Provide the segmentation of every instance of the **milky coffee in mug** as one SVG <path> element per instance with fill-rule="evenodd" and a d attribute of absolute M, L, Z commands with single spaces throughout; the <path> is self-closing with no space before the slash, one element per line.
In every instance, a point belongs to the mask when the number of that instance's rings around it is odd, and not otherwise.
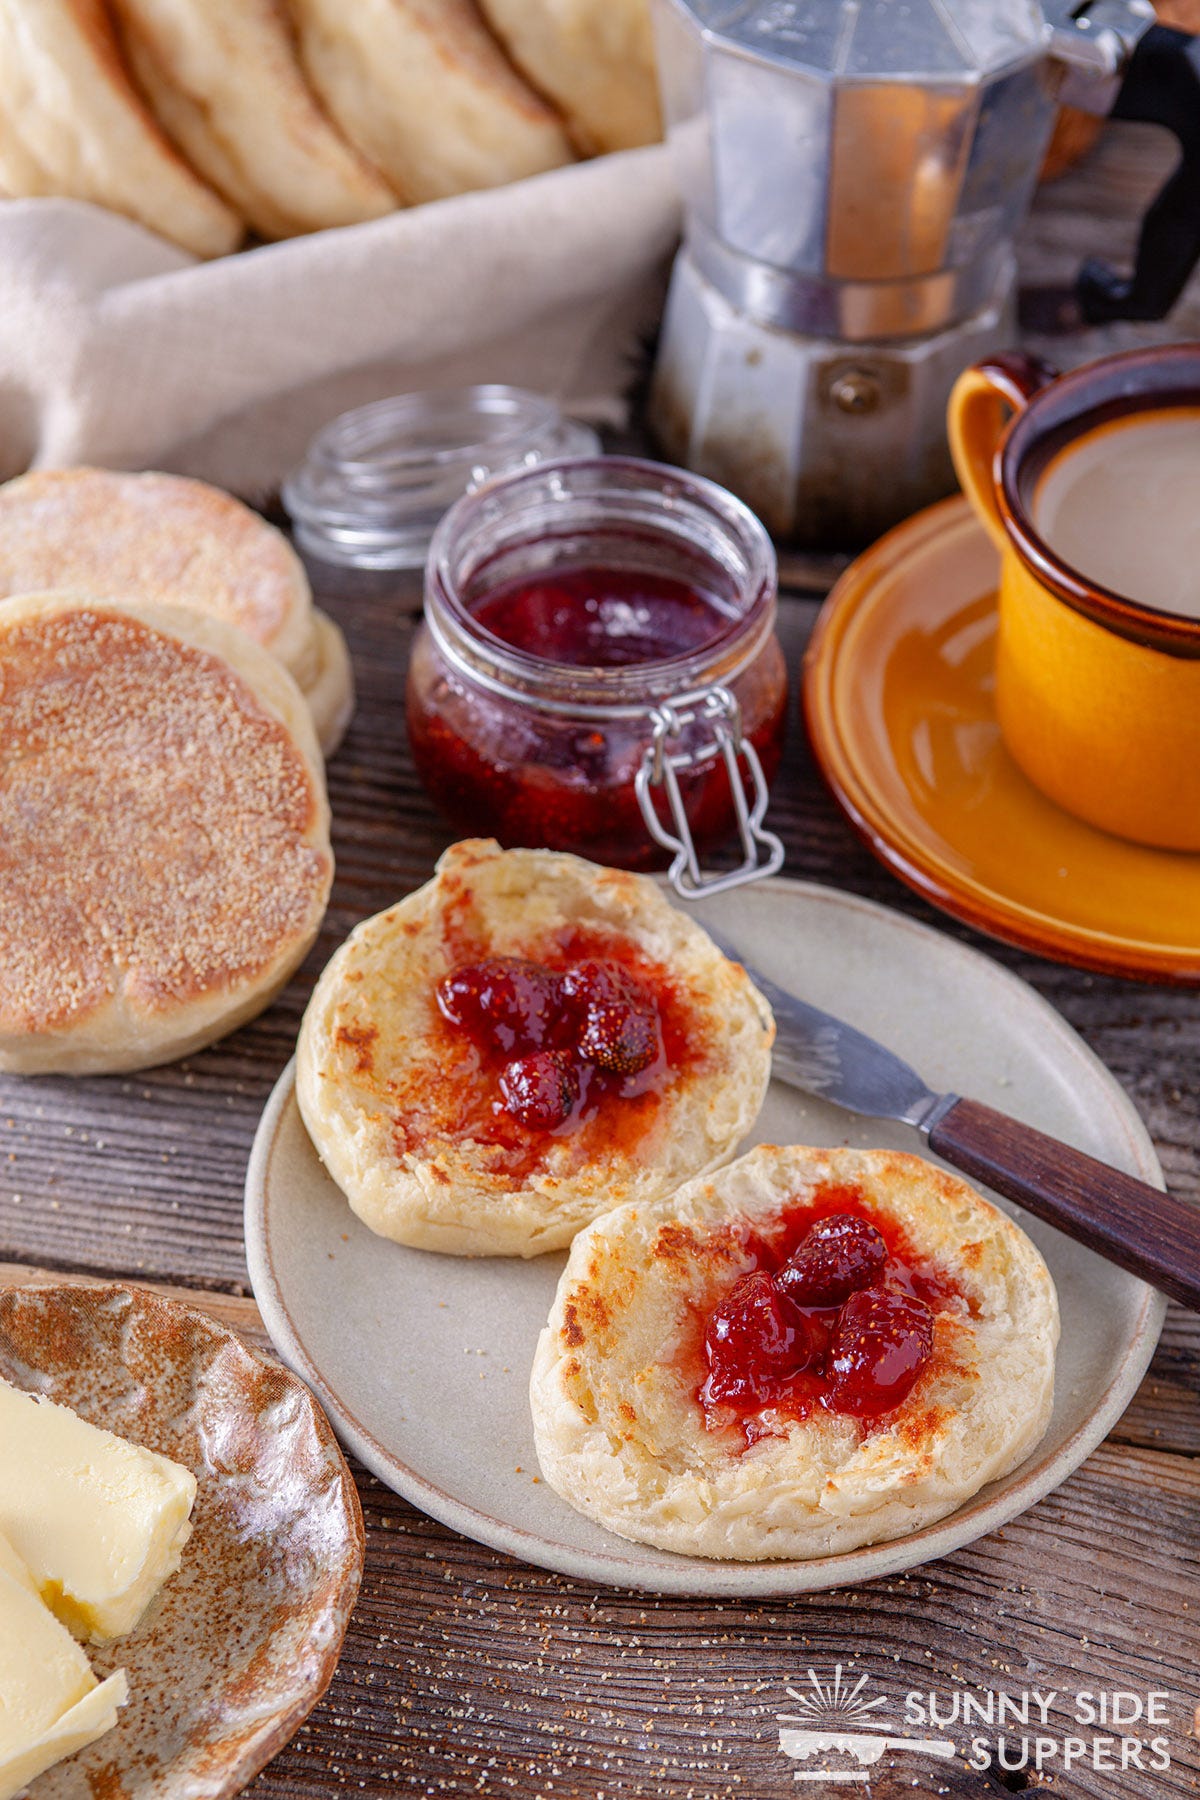
<path fill-rule="evenodd" d="M 1155 848 L 1200 855 L 1200 343 L 1179 343 L 1118 353 L 1060 375 L 1040 360 L 1018 352 L 998 353 L 961 374 L 950 397 L 948 425 L 956 469 L 970 502 L 1000 553 L 994 695 L 997 724 L 1012 759 L 1044 796 L 1088 824 Z"/>
<path fill-rule="evenodd" d="M 1061 560 L 1085 578 L 1118 595 L 1163 612 L 1200 619 L 1200 408 L 1178 407 L 1119 417 L 1079 436 L 1054 455 L 1038 479 L 1032 499 L 1033 522 L 1042 539 Z"/>

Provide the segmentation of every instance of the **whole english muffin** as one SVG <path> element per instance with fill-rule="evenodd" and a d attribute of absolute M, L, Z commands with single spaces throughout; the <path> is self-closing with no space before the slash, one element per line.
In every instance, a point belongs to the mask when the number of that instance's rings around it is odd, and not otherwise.
<path fill-rule="evenodd" d="M 728 1158 L 758 1114 L 767 1084 L 774 1027 L 768 1007 L 741 968 L 723 957 L 700 927 L 669 904 L 653 881 L 559 853 L 501 849 L 491 840 L 467 840 L 446 851 L 433 880 L 392 908 L 360 924 L 325 968 L 306 1011 L 297 1048 L 297 1099 L 314 1146 L 356 1213 L 376 1232 L 405 1244 L 456 1254 L 534 1256 L 567 1244 L 584 1223 L 623 1201 L 651 1202 Z M 529 991 L 540 983 L 552 1000 L 536 1021 L 552 1065 L 577 1086 L 573 1110 L 556 1125 L 510 1111 L 503 1081 L 532 1043 L 481 1037 L 444 1012 L 445 981 L 452 979 L 472 994 L 471 972 L 490 967 L 501 988 L 515 964 L 494 959 L 516 959 Z M 652 1005 L 657 1047 L 644 1060 L 613 1055 L 622 1002 L 582 1002 L 579 1017 L 564 1005 L 565 973 L 628 984 L 642 1009 Z M 590 1032 L 587 1064 L 578 1059 L 581 1032 Z"/>
<path fill-rule="evenodd" d="M 0 0 L 0 187 L 11 197 L 59 196 L 92 202 L 126 215 L 199 257 L 214 257 L 234 249 L 243 237 L 243 222 L 188 166 L 164 135 L 131 82 L 123 62 L 112 22 L 102 0 Z"/>
<path fill-rule="evenodd" d="M 899 1153 L 762 1146 L 723 1169 L 649 1205 L 634 1202 L 608 1213 L 576 1238 L 536 1352 L 530 1384 L 538 1458 L 547 1481 L 574 1507 L 621 1536 L 679 1553 L 740 1561 L 832 1555 L 910 1533 L 941 1518 L 1028 1457 L 1049 1424 L 1059 1320 L 1054 1284 L 1037 1249 L 1018 1227 L 961 1180 L 914 1156 Z M 804 1317 L 812 1338 L 813 1364 L 787 1379 L 763 1377 L 763 1337 L 752 1338 L 750 1392 L 731 1377 L 747 1354 L 747 1307 L 762 1307 L 761 1283 L 817 1218 L 849 1210 L 863 1216 L 886 1241 L 888 1259 L 859 1296 L 833 1288 Z M 916 1289 L 931 1316 L 932 1352 L 899 1404 L 857 1414 L 855 1329 L 869 1328 L 879 1292 Z M 849 1401 L 826 1378 L 840 1353 Z M 845 1340 L 837 1335 L 842 1312 L 851 1314 Z M 735 1359 L 723 1368 L 711 1358 L 722 1351 Z M 778 1344 L 778 1316 L 767 1320 Z"/>
<path fill-rule="evenodd" d="M 417 203 L 501 184 L 571 162 L 573 153 L 560 119 L 508 63 L 472 0 L 292 0 L 304 69 L 327 110 L 351 142 L 377 167 L 404 202 Z"/>
<path fill-rule="evenodd" d="M 663 135 L 649 0 L 480 0 L 488 22 L 522 73 L 561 110 L 574 143 L 585 155 L 624 149 L 656 142 Z"/>
<path fill-rule="evenodd" d="M 378 217 L 396 208 L 396 198 L 381 176 L 341 135 L 320 108 L 299 67 L 293 28 L 281 0 L 112 0 L 131 69 L 163 129 L 192 165 L 265 238 L 280 238 Z"/>
<path fill-rule="evenodd" d="M 303 688 L 317 679 L 320 661 L 309 583 L 302 564 L 285 537 L 258 514 L 223 491 L 193 479 L 162 473 L 128 473 L 82 467 L 35 471 L 0 485 L 0 598 L 58 588 L 185 606 L 236 626 L 283 661 Z"/>
<path fill-rule="evenodd" d="M 327 902 L 333 868 L 322 764 L 308 711 L 292 679 L 271 655 L 227 623 L 168 607 L 49 592 L 17 598 L 0 609 L 0 1069 L 24 1073 L 105 1071 L 144 1067 L 187 1054 L 231 1030 L 265 1006 L 299 963 L 316 935 Z"/>

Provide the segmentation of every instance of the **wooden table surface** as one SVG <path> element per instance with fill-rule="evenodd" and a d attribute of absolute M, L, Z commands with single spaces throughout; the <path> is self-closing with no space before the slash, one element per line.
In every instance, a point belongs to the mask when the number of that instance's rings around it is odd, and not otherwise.
<path fill-rule="evenodd" d="M 1168 1738 L 1170 1768 L 1074 1768 L 998 1775 L 906 1757 L 872 1771 L 871 1794 L 974 1795 L 1028 1788 L 1066 1795 L 1153 1796 L 1191 1793 L 1200 1783 L 1200 1746 L 1193 1737 L 1200 1675 L 1200 1324 L 1174 1306 L 1142 1390 L 1110 1438 L 1063 1487 L 999 1533 L 906 1576 L 781 1604 L 689 1603 L 586 1587 L 498 1556 L 435 1524 L 360 1470 L 367 1539 L 366 1575 L 339 1669 L 323 1702 L 251 1790 L 263 1800 L 342 1793 L 519 1796 L 780 1796 L 794 1791 L 794 1766 L 778 1750 L 774 1716 L 811 1665 L 826 1675 L 839 1662 L 869 1676 L 875 1694 L 1029 1689 L 1164 1691 L 1169 1725 L 1131 1729 Z M 258 1337 L 242 1247 L 243 1174 L 259 1111 L 289 1055 L 313 978 L 352 925 L 426 878 L 449 836 L 415 781 L 404 736 L 403 674 L 419 596 L 412 580 L 313 569 L 318 596 L 347 629 L 360 687 L 357 720 L 329 770 L 338 874 L 325 928 L 303 971 L 266 1015 L 188 1062 L 130 1077 L 0 1081 L 0 1280 L 46 1270 L 167 1284 Z M 861 848 L 828 797 L 795 722 L 772 813 L 788 847 L 787 872 L 865 894 L 976 943 L 1033 984 L 1087 1040 L 1139 1106 L 1174 1191 L 1198 1200 L 1200 1005 L 1195 994 L 1084 974 L 981 939 L 920 903 Z M 1066 273 L 1082 249 L 1130 243 L 1136 210 L 1165 163 L 1149 133 L 1113 133 L 1090 164 L 1044 192 L 1025 240 L 1026 274 Z M 818 601 L 794 594 L 783 601 L 780 633 L 796 670 Z M 1200 304 L 1192 297 L 1159 336 L 1200 335 Z M 1042 1735 L 1078 1731 L 1058 1709 Z"/>

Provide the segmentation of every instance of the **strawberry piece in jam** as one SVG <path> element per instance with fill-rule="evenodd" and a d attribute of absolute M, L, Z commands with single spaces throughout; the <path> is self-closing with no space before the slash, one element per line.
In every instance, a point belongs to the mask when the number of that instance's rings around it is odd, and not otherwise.
<path fill-rule="evenodd" d="M 553 1130 L 565 1123 L 581 1098 L 578 1067 L 569 1055 L 561 1051 L 538 1051 L 526 1056 L 510 1061 L 500 1075 L 499 1084 L 504 1109 L 522 1124 L 540 1130 Z"/>
<path fill-rule="evenodd" d="M 581 1057 L 608 1073 L 624 1076 L 639 1074 L 657 1060 L 662 1048 L 657 1016 L 654 1010 L 622 1002 L 590 1008 L 578 1045 Z"/>
<path fill-rule="evenodd" d="M 834 1213 L 816 1222 L 776 1276 L 778 1284 L 793 1302 L 802 1306 L 827 1306 L 840 1303 L 857 1290 L 867 1287 L 882 1274 L 890 1252 L 880 1231 L 866 1218 L 848 1213 Z"/>
<path fill-rule="evenodd" d="M 539 964 L 516 957 L 492 957 L 453 970 L 438 983 L 437 996 L 440 1009 L 450 1022 L 466 1029 L 491 1048 L 509 1056 L 539 1050 L 550 1041 L 563 1009 L 558 975 Z"/>
<path fill-rule="evenodd" d="M 641 1073 L 659 1058 L 662 1048 L 657 1008 L 635 978 L 620 965 L 590 958 L 571 967 L 562 975 L 562 992 L 565 1005 L 575 1022 L 579 1055 L 609 1074 L 629 1076 Z"/>
<path fill-rule="evenodd" d="M 819 1351 L 808 1321 L 779 1290 L 769 1273 L 758 1271 L 740 1277 L 722 1302 L 710 1313 L 703 1342 L 710 1370 L 701 1394 L 704 1401 L 748 1401 L 768 1406 L 778 1384 L 807 1367 Z"/>
<path fill-rule="evenodd" d="M 588 1009 L 596 1005 L 609 1005 L 621 1002 L 646 1004 L 650 999 L 633 974 L 617 962 L 591 957 L 574 962 L 561 974 L 561 991 L 564 1005 L 581 1025 L 585 1019 Z"/>
<path fill-rule="evenodd" d="M 841 1309 L 828 1356 L 829 1402 L 835 1409 L 867 1418 L 893 1409 L 905 1399 L 931 1356 L 933 1348 L 933 1314 L 924 1302 L 912 1295 L 878 1288 L 865 1288 L 850 1295 Z"/>
<path fill-rule="evenodd" d="M 946 1273 L 916 1254 L 897 1221 L 874 1211 L 853 1187 L 829 1183 L 784 1209 L 761 1230 L 746 1224 L 732 1233 L 739 1253 L 754 1267 L 696 1313 L 697 1335 L 684 1355 L 689 1369 L 697 1369 L 695 1393 L 710 1429 L 725 1431 L 739 1423 L 747 1447 L 779 1429 L 779 1419 L 804 1420 L 818 1410 L 855 1418 L 865 1432 L 901 1405 L 935 1355 L 934 1316 L 943 1310 L 969 1312 L 972 1301 Z"/>
<path fill-rule="evenodd" d="M 547 947 L 548 962 L 515 956 L 490 956 L 462 962 L 438 983 L 435 1000 L 444 1021 L 472 1038 L 479 1054 L 471 1074 L 490 1120 L 499 1123 L 511 1169 L 512 1134 L 504 1126 L 502 1114 L 535 1132 L 582 1131 L 611 1146 L 618 1141 L 630 1144 L 650 1125 L 659 1099 L 695 1054 L 686 1013 L 664 974 L 639 959 L 631 969 L 620 958 L 636 950 L 580 930 L 558 936 Z M 539 1157 L 544 1151 L 533 1144 L 528 1155 Z"/>

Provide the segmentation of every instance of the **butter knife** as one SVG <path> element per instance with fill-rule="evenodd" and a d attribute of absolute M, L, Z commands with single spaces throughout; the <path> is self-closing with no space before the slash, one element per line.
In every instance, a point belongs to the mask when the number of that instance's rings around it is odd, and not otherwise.
<path fill-rule="evenodd" d="M 770 1004 L 778 1027 L 771 1066 L 774 1078 L 856 1113 L 898 1121 L 914 1128 L 939 1158 L 1192 1309 L 1200 1312 L 1200 1208 L 1097 1160 L 981 1102 L 950 1093 L 934 1093 L 915 1070 L 868 1035 L 791 994 L 742 961 L 735 948 L 709 927 L 709 933 L 731 959 L 739 962 Z"/>

